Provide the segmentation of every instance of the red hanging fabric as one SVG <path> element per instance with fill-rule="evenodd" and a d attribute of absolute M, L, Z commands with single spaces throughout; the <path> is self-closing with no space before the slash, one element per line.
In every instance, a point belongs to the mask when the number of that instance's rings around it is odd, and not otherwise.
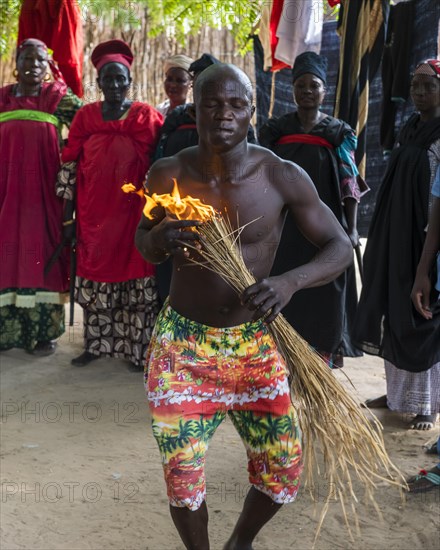
<path fill-rule="evenodd" d="M 43 41 L 53 52 L 53 58 L 57 62 L 66 83 L 78 97 L 83 97 L 82 81 L 83 49 L 83 36 L 80 10 L 76 0 L 23 0 L 19 21 L 18 44 L 27 38 L 37 38 Z"/>
<path fill-rule="evenodd" d="M 278 26 L 282 13 L 283 8 L 284 0 L 274 0 L 270 18 L 269 31 L 270 29 L 270 41 L 272 56 L 272 64 L 271 71 L 274 72 L 286 68 L 290 68 L 290 66 L 281 61 L 277 60 L 275 57 L 275 51 L 279 40 L 276 34 Z"/>

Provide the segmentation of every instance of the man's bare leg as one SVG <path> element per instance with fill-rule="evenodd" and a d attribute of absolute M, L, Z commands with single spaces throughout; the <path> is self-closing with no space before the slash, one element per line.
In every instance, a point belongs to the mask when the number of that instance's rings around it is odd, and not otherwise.
<path fill-rule="evenodd" d="M 192 511 L 187 508 L 181 508 L 170 505 L 170 512 L 174 523 L 185 546 L 189 550 L 209 550 L 208 525 L 208 514 L 206 502 L 203 502 L 200 508 L 196 511 Z"/>
<path fill-rule="evenodd" d="M 261 492 L 252 487 L 246 497 L 242 512 L 231 536 L 224 547 L 224 550 L 252 550 L 252 543 L 254 539 L 263 526 L 278 512 L 282 505 L 276 503 L 267 496 Z"/>

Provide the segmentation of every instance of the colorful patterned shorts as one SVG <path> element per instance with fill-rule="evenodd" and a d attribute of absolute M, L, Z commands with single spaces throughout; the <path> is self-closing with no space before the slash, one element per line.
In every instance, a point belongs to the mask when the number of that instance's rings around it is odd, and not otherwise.
<path fill-rule="evenodd" d="M 152 418 L 153 431 L 161 453 L 170 505 L 197 510 L 205 499 L 206 492 L 204 469 L 208 445 L 217 428 L 228 414 L 242 439 L 247 450 L 249 479 L 252 485 L 279 504 L 294 501 L 298 490 L 300 473 L 302 469 L 300 435 L 296 412 L 291 402 L 285 364 L 264 324 L 257 322 L 226 328 L 214 328 L 183 318 L 166 303 L 157 320 L 147 356 L 145 381 Z"/>

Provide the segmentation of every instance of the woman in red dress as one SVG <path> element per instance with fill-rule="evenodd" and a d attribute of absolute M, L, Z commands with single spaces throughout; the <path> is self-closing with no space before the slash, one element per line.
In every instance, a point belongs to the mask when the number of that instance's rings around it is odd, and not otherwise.
<path fill-rule="evenodd" d="M 150 158 L 155 150 L 163 120 L 161 115 L 148 104 L 128 101 L 127 96 L 131 81 L 130 71 L 133 55 L 128 45 L 119 40 L 111 40 L 97 46 L 92 54 L 92 61 L 98 72 L 98 85 L 104 95 L 104 101 L 86 105 L 77 114 L 73 122 L 68 142 L 62 157 L 64 162 L 77 161 L 76 204 L 77 236 L 77 263 L 76 298 L 84 311 L 85 351 L 71 362 L 77 366 L 83 366 L 100 357 L 114 357 L 129 360 L 136 370 L 143 367 L 144 357 L 158 310 L 158 305 L 154 266 L 144 261 L 134 246 L 134 236 L 145 202 L 137 193 L 125 194 L 120 188 L 128 181 L 141 190 L 150 162 Z M 72 190 L 66 189 L 65 199 L 73 199 Z"/>
<path fill-rule="evenodd" d="M 18 46 L 16 61 L 17 83 L 0 88 L 0 235 L 1 257 L 0 282 L 0 351 L 16 347 L 38 355 L 51 354 L 55 349 L 55 339 L 64 333 L 64 303 L 69 284 L 65 254 L 62 254 L 47 273 L 43 270 L 61 240 L 63 201 L 55 195 L 56 175 L 60 167 L 59 129 L 63 123 L 68 125 L 82 102 L 68 89 L 49 57 L 46 45 L 37 39 L 26 39 Z M 57 79 L 53 82 L 45 82 L 49 65 Z"/>

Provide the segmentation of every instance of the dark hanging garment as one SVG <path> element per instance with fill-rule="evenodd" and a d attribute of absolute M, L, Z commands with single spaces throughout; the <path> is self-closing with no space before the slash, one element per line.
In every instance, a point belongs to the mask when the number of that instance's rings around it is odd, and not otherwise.
<path fill-rule="evenodd" d="M 356 162 L 361 176 L 365 178 L 366 161 L 367 125 L 369 98 L 369 88 L 380 65 L 383 51 L 390 0 L 346 0 L 341 5 L 338 23 L 338 32 L 341 37 L 338 78 L 336 89 L 334 116 L 344 120 L 357 130 L 358 138 L 358 146 L 356 150 Z"/>
<path fill-rule="evenodd" d="M 425 229 L 427 225 L 431 173 L 427 151 L 432 143 L 440 138 L 440 118 L 421 124 L 419 114 L 414 114 L 403 128 L 398 140 L 399 146 L 393 151 L 377 197 L 376 205 L 370 227 L 364 258 L 364 281 L 353 334 L 355 342 L 365 352 L 381 356 L 400 369 L 411 372 L 421 372 L 427 370 L 440 360 L 440 312 L 439 301 L 433 308 L 433 319 L 428 321 L 421 317 L 412 306 L 410 295 L 425 238 Z M 435 303 L 434 283 L 431 303 Z M 433 283 L 437 274 L 433 273 Z"/>
<path fill-rule="evenodd" d="M 395 122 L 398 105 L 403 104 L 408 99 L 410 87 L 410 67 L 416 10 L 415 2 L 411 0 L 390 7 L 390 11 L 388 23 L 387 36 L 382 58 L 382 80 L 383 90 L 380 129 L 380 139 L 382 148 L 386 151 L 392 150 L 395 140 Z"/>
<path fill-rule="evenodd" d="M 270 120 L 261 130 L 259 137 L 260 144 L 271 149 L 274 153 L 284 159 L 293 161 L 306 171 L 314 183 L 321 199 L 332 211 L 343 227 L 347 227 L 341 198 L 337 160 L 335 150 L 343 141 L 346 134 L 353 131 L 347 123 L 329 116 L 325 118 L 305 135 L 296 113 L 290 113 L 277 119 Z M 332 282 L 323 286 L 302 290 L 294 295 L 282 313 L 299 334 L 317 350 L 350 357 L 362 355 L 360 351 L 355 349 L 351 342 L 350 329 L 356 312 L 357 298 L 354 266 L 353 266 Z M 302 236 L 296 225 L 293 216 L 288 212 L 271 274 L 273 276 L 284 273 L 308 262 L 317 254 L 318 249 Z M 295 142 L 298 137 L 311 143 Z"/>

